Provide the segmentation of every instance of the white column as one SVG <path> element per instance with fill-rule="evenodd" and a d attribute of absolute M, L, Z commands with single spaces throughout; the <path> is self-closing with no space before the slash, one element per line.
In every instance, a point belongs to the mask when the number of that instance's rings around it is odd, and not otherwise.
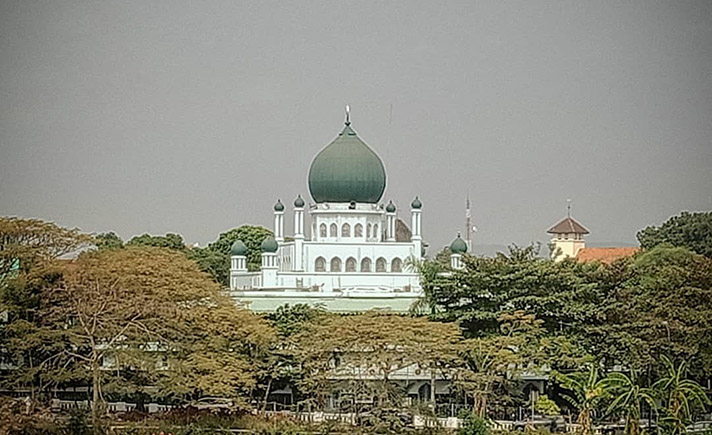
<path fill-rule="evenodd" d="M 395 234 L 395 225 L 396 215 L 395 211 L 393 212 L 389 212 L 387 211 L 386 215 L 387 219 L 386 226 L 387 224 L 386 233 L 386 241 L 396 241 Z"/>
<path fill-rule="evenodd" d="M 462 264 L 461 260 L 462 256 L 461 254 L 451 254 L 451 267 L 454 269 L 462 269 Z"/>
<path fill-rule="evenodd" d="M 278 243 L 284 241 L 284 220 L 283 222 L 284 215 L 284 211 L 274 211 L 274 235 L 275 239 Z"/>
<path fill-rule="evenodd" d="M 411 209 L 412 220 L 411 218 L 412 239 L 411 240 L 414 246 L 414 255 L 417 259 L 422 257 L 422 247 L 421 224 L 421 209 Z"/>
<path fill-rule="evenodd" d="M 262 265 L 261 269 L 262 279 L 262 287 L 269 288 L 277 287 L 277 274 L 278 270 L 277 261 L 277 253 L 272 253 L 262 252 Z"/>
<path fill-rule="evenodd" d="M 246 256 L 240 255 L 232 255 L 231 258 L 231 272 L 240 273 L 247 273 L 246 260 Z"/>
<path fill-rule="evenodd" d="M 303 271 L 304 269 L 303 261 L 304 231 L 304 207 L 295 207 L 294 212 L 294 226 L 295 232 L 294 237 L 295 241 L 294 245 L 293 266 L 293 270 L 298 271 Z"/>

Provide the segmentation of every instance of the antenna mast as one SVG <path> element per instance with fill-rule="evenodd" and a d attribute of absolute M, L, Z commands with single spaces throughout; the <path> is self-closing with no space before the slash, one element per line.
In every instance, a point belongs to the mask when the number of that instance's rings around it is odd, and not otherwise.
<path fill-rule="evenodd" d="M 471 211 L 470 204 L 469 189 L 467 193 L 466 206 L 466 233 L 465 231 L 466 237 L 466 241 L 469 251 L 472 252 L 472 228 L 473 228 L 471 220 Z"/>

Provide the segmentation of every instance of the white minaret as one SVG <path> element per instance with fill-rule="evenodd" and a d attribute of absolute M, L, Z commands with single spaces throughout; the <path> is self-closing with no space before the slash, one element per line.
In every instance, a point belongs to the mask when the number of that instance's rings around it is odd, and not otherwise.
<path fill-rule="evenodd" d="M 261 286 L 265 288 L 270 288 L 277 287 L 277 274 L 279 266 L 277 252 L 279 246 L 275 237 L 268 236 L 263 242 L 261 247 L 262 249 L 262 262 L 261 266 L 262 284 Z"/>
<path fill-rule="evenodd" d="M 396 207 L 390 200 L 386 208 L 386 223 L 387 227 L 386 230 L 386 241 L 392 242 L 396 240 L 395 236 L 396 216 Z"/>
<path fill-rule="evenodd" d="M 464 267 L 462 263 L 462 257 L 468 250 L 466 242 L 461 238 L 461 235 L 458 231 L 457 238 L 450 244 L 451 258 L 451 267 L 454 269 L 461 269 Z"/>
<path fill-rule="evenodd" d="M 411 239 L 414 246 L 414 257 L 420 259 L 422 256 L 422 247 L 421 224 L 421 212 L 422 204 L 417 195 L 411 204 L 411 223 L 412 237 Z"/>
<path fill-rule="evenodd" d="M 277 202 L 274 206 L 274 235 L 275 239 L 278 243 L 284 241 L 284 206 L 278 198 Z"/>
<path fill-rule="evenodd" d="M 230 282 L 230 288 L 234 290 L 237 288 L 237 279 L 236 275 L 246 274 L 248 272 L 247 267 L 247 246 L 240 240 L 236 240 L 231 247 L 231 264 L 230 273 L 231 277 Z"/>
<path fill-rule="evenodd" d="M 300 194 L 294 201 L 294 240 L 295 238 L 294 247 L 293 270 L 298 271 L 304 271 L 303 258 L 303 249 L 305 236 L 304 235 L 304 209 L 305 203 Z"/>
<path fill-rule="evenodd" d="M 585 243 L 584 236 L 590 232 L 579 223 L 571 217 L 571 207 L 570 200 L 567 200 L 567 217 L 549 229 L 547 232 L 552 235 L 551 244 L 552 250 L 551 255 L 551 259 L 555 261 L 561 261 L 567 258 L 575 258 L 581 250 L 585 248 Z"/>

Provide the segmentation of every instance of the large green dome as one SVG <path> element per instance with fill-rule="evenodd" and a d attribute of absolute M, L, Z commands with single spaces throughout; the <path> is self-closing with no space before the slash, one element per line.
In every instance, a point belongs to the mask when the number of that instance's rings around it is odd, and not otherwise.
<path fill-rule="evenodd" d="M 310 192 L 315 202 L 340 202 L 377 203 L 383 195 L 386 185 L 386 175 L 384 165 L 376 153 L 358 137 L 348 121 L 345 127 L 338 137 L 318 153 L 311 165 L 308 178 Z"/>

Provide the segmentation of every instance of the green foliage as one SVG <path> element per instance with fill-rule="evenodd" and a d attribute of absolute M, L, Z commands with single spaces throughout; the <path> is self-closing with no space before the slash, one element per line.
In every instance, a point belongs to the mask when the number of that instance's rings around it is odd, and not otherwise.
<path fill-rule="evenodd" d="M 101 233 L 95 236 L 94 237 L 94 243 L 99 250 L 110 249 L 119 249 L 124 247 L 124 242 L 118 235 L 113 232 L 109 232 L 105 233 Z"/>
<path fill-rule="evenodd" d="M 452 271 L 452 276 L 445 278 L 440 275 L 423 275 L 422 285 L 432 304 L 439 307 L 435 319 L 460 321 L 466 335 L 475 336 L 498 331 L 497 319 L 501 314 L 515 310 L 525 310 L 544 322 L 544 327 L 550 331 L 559 330 L 578 322 L 592 321 L 601 299 L 596 283 L 589 280 L 583 271 L 587 266 L 570 261 L 556 263 L 538 257 L 536 247 L 531 246 L 523 249 L 513 248 L 509 255 L 499 254 L 494 258 L 464 256 L 463 261 L 465 266 L 463 270 Z"/>
<path fill-rule="evenodd" d="M 131 238 L 126 244 L 128 246 L 142 246 L 164 248 L 180 251 L 185 251 L 186 249 L 185 243 L 181 235 L 172 233 L 168 233 L 164 236 L 157 236 L 145 234 Z"/>
<path fill-rule="evenodd" d="M 541 395 L 537 400 L 534 405 L 535 411 L 543 415 L 549 416 L 556 415 L 560 414 L 560 409 L 558 405 L 554 401 L 550 399 L 545 395 Z"/>
<path fill-rule="evenodd" d="M 687 378 L 687 365 L 685 361 L 677 365 L 666 356 L 662 357 L 665 369 L 664 373 L 652 387 L 657 390 L 665 407 L 663 417 L 661 422 L 668 433 L 676 435 L 685 433 L 685 426 L 692 422 L 691 418 L 696 410 L 704 412 L 710 401 L 704 389 L 695 381 Z"/>
<path fill-rule="evenodd" d="M 600 313 L 605 322 L 584 326 L 590 338 L 587 343 L 594 353 L 610 356 L 611 363 L 624 364 L 638 370 L 646 370 L 665 354 L 688 361 L 690 367 L 696 375 L 701 376 L 712 371 L 712 336 L 709 332 L 712 328 L 712 260 L 684 249 L 661 245 L 641 253 L 632 261 L 608 267 L 609 272 L 617 275 L 601 308 Z"/>
<path fill-rule="evenodd" d="M 491 432 L 490 422 L 484 418 L 480 417 L 473 413 L 463 410 L 458 417 L 462 420 L 462 425 L 458 431 L 458 435 L 489 435 Z"/>
<path fill-rule="evenodd" d="M 613 401 L 609 404 L 606 414 L 609 415 L 618 412 L 622 413 L 626 421 L 625 432 L 628 435 L 637 435 L 641 432 L 640 423 L 641 404 L 646 403 L 652 408 L 656 408 L 655 390 L 648 388 L 642 388 L 638 383 L 635 370 L 632 370 L 629 376 L 623 373 L 618 372 L 609 374 L 603 381 L 604 390 L 613 397 Z"/>
<path fill-rule="evenodd" d="M 248 250 L 247 257 L 247 264 L 248 270 L 253 271 L 259 270 L 261 263 L 261 245 L 265 238 L 274 234 L 264 227 L 256 226 L 244 225 L 233 229 L 219 235 L 218 239 L 204 248 L 198 248 L 192 249 L 189 253 L 189 257 L 197 262 L 201 269 L 212 276 L 215 281 L 225 286 L 229 285 L 230 252 L 232 244 L 237 240 L 242 240 L 245 244 Z"/>
<path fill-rule="evenodd" d="M 565 375 L 559 374 L 557 379 L 568 392 L 568 393 L 561 396 L 579 411 L 576 422 L 581 426 L 583 435 L 591 435 L 593 426 L 592 419 L 593 414 L 606 397 L 607 393 L 605 381 L 600 379 L 599 374 L 599 370 L 591 364 L 588 373 L 573 373 Z"/>
<path fill-rule="evenodd" d="M 271 313 L 267 316 L 278 334 L 284 338 L 289 338 L 304 331 L 319 320 L 324 318 L 326 311 L 321 307 L 316 307 L 306 304 L 298 304 L 292 305 L 286 304 L 277 308 L 275 312 Z"/>
<path fill-rule="evenodd" d="M 637 237 L 642 247 L 648 249 L 652 248 L 658 245 L 667 243 L 674 246 L 687 248 L 701 255 L 712 258 L 712 212 L 682 212 L 680 215 L 674 216 L 669 219 L 659 227 L 654 226 L 650 226 L 638 232 Z"/>
<path fill-rule="evenodd" d="M 401 368 L 416 365 L 426 372 L 441 373 L 449 368 L 456 358 L 457 344 L 461 337 L 457 325 L 429 322 L 426 318 L 402 316 L 374 311 L 361 314 L 345 316 L 330 315 L 313 327 L 295 337 L 294 353 L 304 370 L 304 378 L 300 386 L 305 391 L 310 391 L 317 403 L 335 388 L 355 396 L 354 387 L 365 388 L 364 394 L 375 399 L 375 406 L 382 416 L 390 415 L 388 410 L 399 409 L 404 397 L 404 391 L 395 388 L 389 381 L 394 372 Z M 353 383 L 345 382 L 335 386 L 330 380 L 335 373 L 348 373 Z M 349 409 L 354 413 L 358 409 Z"/>

